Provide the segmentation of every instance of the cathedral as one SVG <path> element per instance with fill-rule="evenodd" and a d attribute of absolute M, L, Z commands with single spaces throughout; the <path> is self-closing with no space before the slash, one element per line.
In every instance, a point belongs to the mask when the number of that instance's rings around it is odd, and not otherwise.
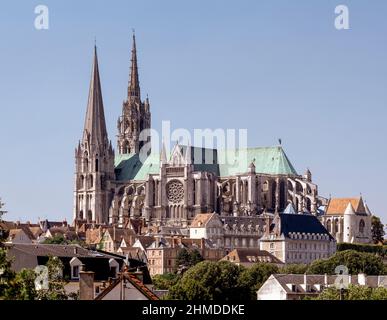
<path fill-rule="evenodd" d="M 164 144 L 159 153 L 148 152 L 146 160 L 142 161 L 140 151 L 148 141 L 141 141 L 141 132 L 151 128 L 151 115 L 149 98 L 142 99 L 138 72 L 136 40 L 133 34 L 130 74 L 127 93 L 117 125 L 117 141 L 115 151 L 108 136 L 106 127 L 97 52 L 95 47 L 87 107 L 83 134 L 75 151 L 75 181 L 73 215 L 74 221 L 101 225 L 126 226 L 129 220 L 137 220 L 148 226 L 169 226 L 188 227 L 197 215 L 203 213 L 217 213 L 226 220 L 232 217 L 240 219 L 253 219 L 281 212 L 291 203 L 297 211 L 317 215 L 320 205 L 324 203 L 324 199 L 319 197 L 317 185 L 312 182 L 312 173 L 308 170 L 302 175 L 297 173 L 281 146 L 249 148 L 234 150 L 234 157 L 238 158 L 243 154 L 247 161 L 222 161 L 230 155 L 230 150 L 210 149 L 176 144 L 172 150 L 166 150 Z"/>

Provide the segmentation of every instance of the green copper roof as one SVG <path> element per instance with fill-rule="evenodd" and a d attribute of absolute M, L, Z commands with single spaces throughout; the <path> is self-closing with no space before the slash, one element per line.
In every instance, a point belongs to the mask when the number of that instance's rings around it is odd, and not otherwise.
<path fill-rule="evenodd" d="M 253 162 L 254 162 L 256 173 L 279 175 L 277 174 L 292 175 L 298 175 L 281 146 L 276 147 L 263 147 L 242 149 L 235 151 L 228 150 L 218 151 L 218 159 L 220 170 L 220 176 L 225 177 L 247 172 L 248 166 Z"/>
<path fill-rule="evenodd" d="M 205 155 L 201 161 L 194 161 L 200 163 L 194 163 L 194 171 L 200 171 L 211 172 L 222 177 L 227 177 L 236 175 L 246 173 L 250 164 L 254 162 L 256 173 L 278 175 L 278 174 L 289 175 L 297 175 L 296 171 L 287 157 L 281 146 L 275 147 L 251 148 L 236 150 L 226 150 L 214 152 L 214 157 L 212 157 L 212 163 L 205 163 L 206 158 Z M 146 180 L 149 174 L 158 174 L 160 169 L 160 155 L 153 153 L 147 158 L 142 165 L 138 154 L 121 155 L 117 155 L 115 159 L 115 167 L 117 180 L 121 181 L 134 180 Z M 192 160 L 200 157 L 194 156 L 196 148 L 192 148 Z M 183 148 L 184 154 L 187 148 Z"/>

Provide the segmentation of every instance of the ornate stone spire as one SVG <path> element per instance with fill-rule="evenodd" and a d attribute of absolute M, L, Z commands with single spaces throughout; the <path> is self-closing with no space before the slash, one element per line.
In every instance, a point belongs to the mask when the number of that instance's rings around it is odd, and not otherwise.
<path fill-rule="evenodd" d="M 132 99 L 136 99 L 141 100 L 140 89 L 138 70 L 137 58 L 136 43 L 135 33 L 133 31 L 133 36 L 132 53 L 131 62 L 130 77 L 128 89 L 128 100 Z"/>
<path fill-rule="evenodd" d="M 105 146 L 108 144 L 108 137 L 106 127 L 104 112 L 103 102 L 100 79 L 99 72 L 97 52 L 97 48 L 95 45 L 94 50 L 94 54 L 92 72 L 90 84 L 88 101 L 84 129 L 84 139 L 86 139 L 90 147 L 92 146 L 96 147 Z"/>
<path fill-rule="evenodd" d="M 79 221 L 91 223 L 104 224 L 108 222 L 108 210 L 109 206 L 110 192 L 107 181 L 114 179 L 114 152 L 108 137 L 105 120 L 100 78 L 97 53 L 97 49 L 95 45 L 92 70 L 83 136 L 78 146 L 75 155 L 75 173 L 74 206 L 73 215 L 74 221 Z"/>
<path fill-rule="evenodd" d="M 150 137 L 148 137 L 147 141 L 140 141 L 140 134 L 146 129 L 150 129 L 151 123 L 150 103 L 148 97 L 145 101 L 141 101 L 139 80 L 137 59 L 136 40 L 134 33 L 133 36 L 132 55 L 131 62 L 130 75 L 128 89 L 128 99 L 123 102 L 122 114 L 119 118 L 117 124 L 118 131 L 117 140 L 117 148 L 119 154 L 138 154 L 146 142 L 150 142 Z"/>

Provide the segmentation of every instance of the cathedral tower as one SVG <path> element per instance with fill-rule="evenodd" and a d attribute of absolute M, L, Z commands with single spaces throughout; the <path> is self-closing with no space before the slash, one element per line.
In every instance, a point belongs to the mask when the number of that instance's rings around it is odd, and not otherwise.
<path fill-rule="evenodd" d="M 130 77 L 128 87 L 128 95 L 127 100 L 123 102 L 122 114 L 118 120 L 118 136 L 117 146 L 119 154 L 132 154 L 139 153 L 145 143 L 150 142 L 150 138 L 146 141 L 140 141 L 140 133 L 146 129 L 150 129 L 151 125 L 151 117 L 149 100 L 147 97 L 145 101 L 141 101 L 141 97 L 139 80 L 137 60 L 136 41 L 135 36 L 133 33 L 132 56 L 131 60 Z"/>
<path fill-rule="evenodd" d="M 111 201 L 110 188 L 110 181 L 114 179 L 114 152 L 111 143 L 108 139 L 105 120 L 99 72 L 97 52 L 97 48 L 95 46 L 92 71 L 86 115 L 83 136 L 75 151 L 75 160 L 76 164 L 75 177 L 74 206 L 73 216 L 75 221 L 84 221 L 91 223 L 103 224 L 108 223 L 108 209 Z"/>

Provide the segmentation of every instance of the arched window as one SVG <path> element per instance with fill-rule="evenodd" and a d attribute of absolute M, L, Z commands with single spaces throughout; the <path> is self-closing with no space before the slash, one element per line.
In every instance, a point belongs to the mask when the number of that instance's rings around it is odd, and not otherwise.
<path fill-rule="evenodd" d="M 93 188 L 93 176 L 91 175 L 89 175 L 89 184 L 88 182 L 89 186 L 87 187 L 92 188 Z"/>
<path fill-rule="evenodd" d="M 95 171 L 98 172 L 99 170 L 99 162 L 97 158 L 95 161 Z"/>
<path fill-rule="evenodd" d="M 266 181 L 263 183 L 262 190 L 263 192 L 267 192 L 269 189 L 269 183 L 270 182 Z"/>
<path fill-rule="evenodd" d="M 365 223 L 363 219 L 361 219 L 359 223 L 359 231 L 360 233 L 364 233 L 365 225 Z"/>
<path fill-rule="evenodd" d="M 311 212 L 311 200 L 308 198 L 306 198 L 306 208 L 308 212 Z"/>
<path fill-rule="evenodd" d="M 271 187 L 271 206 L 272 210 L 275 210 L 276 206 L 276 192 L 277 184 L 274 180 Z"/>
<path fill-rule="evenodd" d="M 84 188 L 84 180 L 85 180 L 83 175 L 80 176 L 80 181 L 79 179 L 80 183 L 79 188 L 82 189 Z"/>
<path fill-rule="evenodd" d="M 284 181 L 281 181 L 280 184 L 280 191 L 279 189 L 280 194 L 279 197 L 279 201 L 280 211 L 284 210 L 286 206 L 287 195 L 286 194 L 286 186 Z"/>
<path fill-rule="evenodd" d="M 88 172 L 89 163 L 88 162 L 87 153 L 85 153 L 84 164 L 83 170 L 84 172 Z"/>
<path fill-rule="evenodd" d="M 332 231 L 331 221 L 329 218 L 327 221 L 327 229 L 330 234 Z"/>
<path fill-rule="evenodd" d="M 339 221 L 336 217 L 334 224 L 335 233 L 338 233 L 339 231 Z"/>

